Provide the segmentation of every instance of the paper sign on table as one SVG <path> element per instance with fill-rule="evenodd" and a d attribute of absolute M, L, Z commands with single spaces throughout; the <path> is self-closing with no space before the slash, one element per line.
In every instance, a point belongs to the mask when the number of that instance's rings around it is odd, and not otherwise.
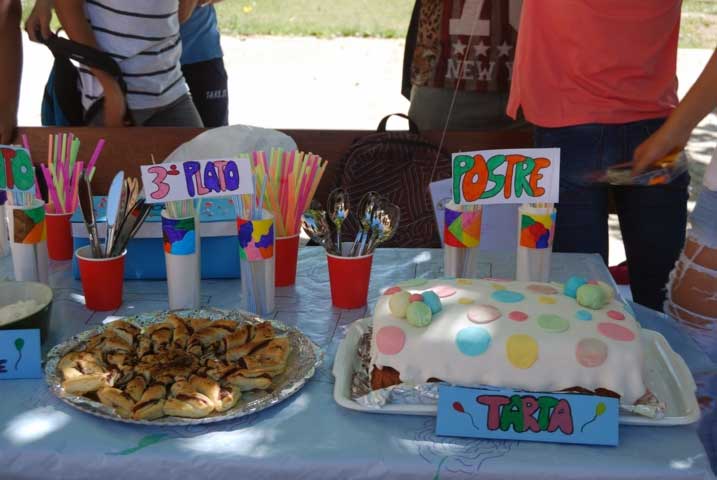
<path fill-rule="evenodd" d="M 559 194 L 560 149 L 549 148 L 547 149 L 533 149 L 489 150 L 457 153 L 452 155 L 452 191 L 453 201 L 457 204 L 511 204 L 546 202 L 557 203 Z"/>
<path fill-rule="evenodd" d="M 34 193 L 35 185 L 35 171 L 28 151 L 24 148 L 6 145 L 0 145 L 0 189 L 16 192 L 30 192 Z"/>
<path fill-rule="evenodd" d="M 228 158 L 226 159 L 212 159 L 196 160 L 141 166 L 142 179 L 147 203 L 155 203 L 171 201 L 236 195 L 253 193 L 254 189 L 250 160 L 246 158 Z"/>
<path fill-rule="evenodd" d="M 618 442 L 618 399 L 596 395 L 540 393 L 488 388 L 477 389 L 440 385 L 436 429 L 436 435 L 512 440 L 617 446 Z"/>
<path fill-rule="evenodd" d="M 0 330 L 0 380 L 17 379 L 42 378 L 40 340 L 40 331 L 36 329 L 25 329 L 21 330 Z"/>

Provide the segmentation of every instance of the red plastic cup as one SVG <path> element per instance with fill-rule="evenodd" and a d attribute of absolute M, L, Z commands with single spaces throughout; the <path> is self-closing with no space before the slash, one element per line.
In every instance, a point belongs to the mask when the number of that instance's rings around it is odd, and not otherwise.
<path fill-rule="evenodd" d="M 86 306 L 89 310 L 100 311 L 106 311 L 118 309 L 122 303 L 124 272 L 126 249 L 120 256 L 108 258 L 93 258 L 90 245 L 78 249 L 75 253 L 77 257 Z"/>
<path fill-rule="evenodd" d="M 285 237 L 276 237 L 274 254 L 275 256 L 275 286 L 280 287 L 294 285 L 296 278 L 297 263 L 299 243 L 299 234 Z"/>
<path fill-rule="evenodd" d="M 349 309 L 359 308 L 366 305 L 369 285 L 373 254 L 356 257 L 346 257 L 327 254 L 329 277 L 332 301 L 333 305 L 340 308 Z"/>
<path fill-rule="evenodd" d="M 72 259 L 73 253 L 73 242 L 70 219 L 73 213 L 54 213 L 46 212 L 45 218 L 47 231 L 47 240 L 48 254 L 50 259 L 63 261 Z"/>

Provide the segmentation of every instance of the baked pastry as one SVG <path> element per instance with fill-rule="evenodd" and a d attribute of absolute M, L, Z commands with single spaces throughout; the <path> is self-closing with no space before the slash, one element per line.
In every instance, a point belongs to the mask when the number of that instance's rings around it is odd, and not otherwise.
<path fill-rule="evenodd" d="M 63 379 L 62 386 L 65 392 L 74 395 L 96 395 L 102 404 L 113 409 L 119 416 L 141 420 L 151 420 L 169 415 L 200 419 L 215 412 L 224 412 L 235 406 L 245 391 L 270 388 L 273 377 L 285 371 L 290 351 L 288 338 L 276 337 L 271 323 L 239 324 L 232 320 L 186 319 L 170 313 L 165 320 L 142 329 L 124 320 L 112 322 L 103 332 L 88 339 L 84 344 L 84 350 L 69 352 L 57 364 Z M 234 353 L 227 354 L 230 345 Z"/>
<path fill-rule="evenodd" d="M 621 403 L 633 404 L 647 392 L 642 375 L 643 356 L 640 339 L 640 328 L 629 306 L 614 298 L 614 293 L 609 286 L 574 277 L 563 285 L 533 282 L 464 279 L 410 280 L 388 290 L 378 301 L 374 312 L 371 345 L 371 382 L 374 390 L 399 383 L 418 384 L 439 379 L 456 385 L 469 386 L 485 385 L 539 391 L 559 391 L 577 386 L 592 392 L 613 392 L 621 397 Z"/>

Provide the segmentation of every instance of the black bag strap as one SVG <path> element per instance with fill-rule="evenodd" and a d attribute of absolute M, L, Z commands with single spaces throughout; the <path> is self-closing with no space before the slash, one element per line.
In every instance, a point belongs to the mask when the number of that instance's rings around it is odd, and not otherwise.
<path fill-rule="evenodd" d="M 418 134 L 420 133 L 417 125 L 411 118 L 404 114 L 400 113 L 394 113 L 386 116 L 381 120 L 377 128 L 377 132 L 386 132 L 386 126 L 389 118 L 393 116 L 397 116 L 403 118 L 407 120 L 409 124 L 409 130 L 411 133 Z"/>
<path fill-rule="evenodd" d="M 127 88 L 123 78 L 121 69 L 115 60 L 107 53 L 89 46 L 61 37 L 56 34 L 52 34 L 47 38 L 41 40 L 50 50 L 55 57 L 68 58 L 76 61 L 91 68 L 96 68 L 108 73 L 116 79 L 123 93 L 126 93 Z M 37 38 L 43 38 L 39 34 Z"/>

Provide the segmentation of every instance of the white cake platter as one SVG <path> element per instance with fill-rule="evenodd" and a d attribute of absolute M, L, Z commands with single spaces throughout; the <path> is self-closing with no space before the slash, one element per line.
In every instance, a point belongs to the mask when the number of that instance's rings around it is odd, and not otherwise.
<path fill-rule="evenodd" d="M 696 385 L 692 374 L 684 361 L 670 346 L 662 334 L 652 330 L 641 329 L 641 338 L 644 355 L 643 376 L 646 386 L 666 407 L 664 416 L 660 418 L 651 418 L 620 411 L 620 423 L 624 425 L 651 426 L 670 426 L 691 424 L 699 420 L 700 412 L 695 393 Z M 356 369 L 360 367 L 357 351 L 361 338 L 371 325 L 371 318 L 363 318 L 353 323 L 349 328 L 337 351 L 333 367 L 333 374 L 335 378 L 334 399 L 340 406 L 353 410 L 372 413 L 416 415 L 436 415 L 436 404 L 387 404 L 382 407 L 373 407 L 365 406 L 352 399 L 351 392 L 352 378 Z"/>

